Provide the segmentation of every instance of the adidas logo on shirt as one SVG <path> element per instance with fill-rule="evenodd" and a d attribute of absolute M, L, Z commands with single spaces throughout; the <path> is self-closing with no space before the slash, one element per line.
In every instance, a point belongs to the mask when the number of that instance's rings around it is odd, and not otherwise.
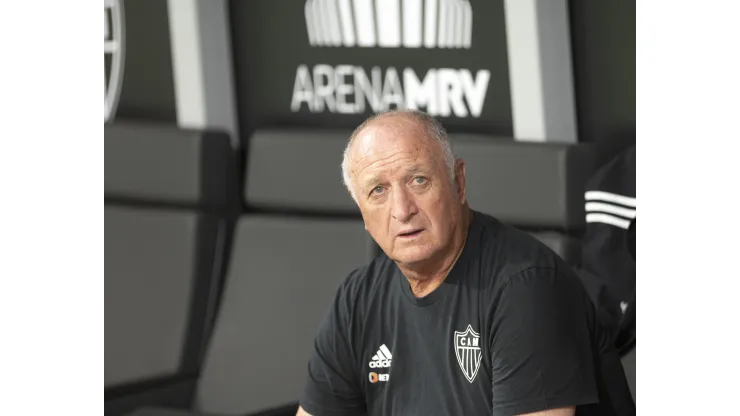
<path fill-rule="evenodd" d="M 389 368 L 391 365 L 392 354 L 385 344 L 383 344 L 372 358 L 372 359 L 369 363 L 369 367 L 374 368 Z"/>

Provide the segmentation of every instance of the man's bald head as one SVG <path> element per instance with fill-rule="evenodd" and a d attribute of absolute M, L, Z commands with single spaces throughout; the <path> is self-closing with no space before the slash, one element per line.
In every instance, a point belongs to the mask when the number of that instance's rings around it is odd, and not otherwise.
<path fill-rule="evenodd" d="M 406 122 L 410 121 L 423 131 L 423 136 L 437 141 L 449 174 L 450 180 L 454 182 L 455 170 L 455 157 L 451 147 L 447 133 L 441 123 L 431 116 L 423 112 L 415 110 L 392 110 L 386 112 L 380 113 L 370 117 L 354 130 L 344 151 L 343 160 L 341 166 L 344 183 L 353 199 L 357 202 L 356 194 L 353 187 L 351 170 L 352 154 L 357 137 L 368 128 L 378 124 L 381 122 L 393 125 L 395 119 L 401 122 Z"/>
<path fill-rule="evenodd" d="M 455 159 L 444 129 L 435 119 L 421 112 L 409 111 L 392 111 L 372 117 L 357 128 L 349 140 L 342 165 L 345 184 L 359 207 L 367 231 L 388 256 L 408 271 L 414 269 L 417 274 L 425 270 L 430 273 L 435 269 L 439 269 L 458 253 L 463 243 L 466 230 L 466 215 L 465 170 L 464 161 Z"/>

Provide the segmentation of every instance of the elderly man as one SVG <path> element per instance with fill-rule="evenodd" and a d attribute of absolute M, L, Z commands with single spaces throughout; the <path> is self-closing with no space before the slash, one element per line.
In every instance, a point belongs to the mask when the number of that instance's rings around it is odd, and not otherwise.
<path fill-rule="evenodd" d="M 444 128 L 433 118 L 421 112 L 393 111 L 371 117 L 356 129 L 349 140 L 342 165 L 345 184 L 359 207 L 367 230 L 385 254 L 351 273 L 341 285 L 317 335 L 308 367 L 308 378 L 297 415 L 574 415 L 620 415 L 636 413 L 618 356 L 596 319 L 594 309 L 578 278 L 553 252 L 529 236 L 467 206 L 464 161 L 455 159 Z"/>

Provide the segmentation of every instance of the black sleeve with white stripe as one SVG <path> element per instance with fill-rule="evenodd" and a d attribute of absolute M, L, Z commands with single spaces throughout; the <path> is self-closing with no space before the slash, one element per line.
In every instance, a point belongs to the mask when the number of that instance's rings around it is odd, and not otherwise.
<path fill-rule="evenodd" d="M 598 310 L 602 323 L 616 334 L 624 321 L 623 316 L 635 298 L 635 279 L 636 275 L 635 258 L 636 203 L 636 147 L 632 146 L 620 154 L 599 170 L 587 184 L 585 195 L 586 227 L 582 244 L 582 253 L 578 271 L 581 278 Z"/>

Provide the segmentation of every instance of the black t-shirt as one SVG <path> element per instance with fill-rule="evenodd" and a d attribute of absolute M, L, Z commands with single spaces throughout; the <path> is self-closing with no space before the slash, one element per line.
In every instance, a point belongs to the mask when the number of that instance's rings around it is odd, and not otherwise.
<path fill-rule="evenodd" d="M 576 406 L 578 415 L 626 415 L 636 413 L 620 361 L 608 337 L 598 324 L 592 304 L 580 281 L 556 254 L 527 234 L 502 224 L 490 216 L 475 211 L 464 250 L 443 284 L 424 298 L 414 297 L 407 281 L 393 261 L 383 256 L 352 272 L 340 287 L 328 314 L 318 332 L 308 367 L 308 379 L 300 404 L 311 415 L 514 415 L 567 406 Z"/>

